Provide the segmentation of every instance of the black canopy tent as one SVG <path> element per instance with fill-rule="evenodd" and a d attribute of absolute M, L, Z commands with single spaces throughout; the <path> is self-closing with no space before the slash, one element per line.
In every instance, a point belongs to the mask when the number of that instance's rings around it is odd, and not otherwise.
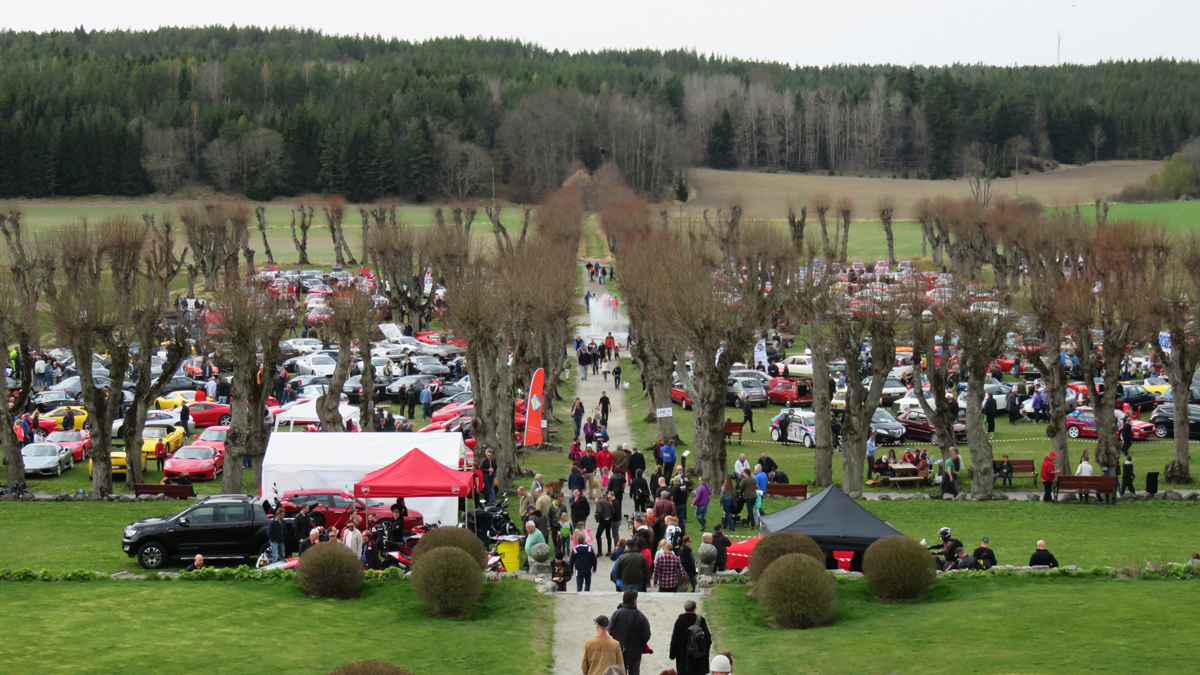
<path fill-rule="evenodd" d="M 760 533 L 764 535 L 779 531 L 791 531 L 811 537 L 825 551 L 864 551 L 875 541 L 885 536 L 902 535 L 900 531 L 876 517 L 834 485 L 818 494 L 784 510 L 763 516 L 760 520 Z"/>

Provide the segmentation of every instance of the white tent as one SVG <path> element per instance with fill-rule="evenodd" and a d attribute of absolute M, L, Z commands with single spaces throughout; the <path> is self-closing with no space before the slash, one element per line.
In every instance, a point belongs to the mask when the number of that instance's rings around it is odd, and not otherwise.
<path fill-rule="evenodd" d="M 291 490 L 326 488 L 337 489 L 352 495 L 354 484 L 367 474 L 387 466 L 417 447 L 440 463 L 457 470 L 467 450 L 460 433 L 390 433 L 324 432 L 319 433 L 274 433 L 270 435 L 262 470 L 262 497 L 273 498 L 276 489 L 280 496 Z M 458 519 L 457 499 L 449 497 L 424 497 L 407 499 L 406 505 L 420 512 L 428 523 L 440 522 L 445 525 L 456 524 Z"/>
<path fill-rule="evenodd" d="M 320 422 L 317 412 L 317 398 L 313 400 L 301 403 L 279 414 L 275 419 L 275 429 L 278 430 L 280 423 L 290 423 L 294 426 L 297 423 L 307 424 Z M 339 403 L 339 411 L 344 422 L 353 420 L 357 423 L 359 416 L 359 408 L 345 403 Z"/>

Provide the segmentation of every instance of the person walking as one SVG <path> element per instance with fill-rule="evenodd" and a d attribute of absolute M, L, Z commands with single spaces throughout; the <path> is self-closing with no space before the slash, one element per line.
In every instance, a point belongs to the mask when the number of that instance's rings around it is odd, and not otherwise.
<path fill-rule="evenodd" d="M 422 406 L 422 420 L 428 419 L 432 414 L 432 391 L 428 385 L 420 390 L 420 402 Z"/>
<path fill-rule="evenodd" d="M 744 415 L 743 422 L 744 425 L 749 425 L 751 433 L 755 433 L 753 419 L 753 405 L 748 395 L 743 395 L 741 403 L 742 410 Z"/>
<path fill-rule="evenodd" d="M 415 415 L 415 405 L 419 402 L 421 394 L 418 390 L 418 386 L 415 382 L 409 386 L 406 394 L 405 401 L 407 404 L 407 418 L 410 420 L 414 419 Z"/>
<path fill-rule="evenodd" d="M 693 495 L 692 503 L 695 518 L 699 523 L 702 530 L 706 528 L 707 513 L 711 498 L 711 490 L 707 484 L 704 476 L 698 476 L 698 483 Z"/>
<path fill-rule="evenodd" d="M 663 472 L 664 476 L 669 476 L 673 475 L 677 458 L 676 448 L 670 443 L 665 443 L 660 437 L 659 444 L 661 445 L 660 452 L 662 460 Z"/>
<path fill-rule="evenodd" d="M 495 486 L 497 470 L 497 463 L 492 449 L 488 449 L 485 453 L 485 459 L 480 463 L 480 467 L 484 484 L 484 498 L 487 503 L 494 501 L 495 495 Z"/>
<path fill-rule="evenodd" d="M 574 430 L 574 437 L 579 438 L 585 412 L 585 408 L 579 397 L 576 397 L 574 402 L 570 410 L 570 414 L 573 422 Z"/>
<path fill-rule="evenodd" d="M 1136 492 L 1134 488 L 1134 480 L 1135 476 L 1132 458 L 1127 454 L 1122 467 L 1121 482 L 1119 493 L 1123 496 L 1127 491 L 1136 497 Z"/>
<path fill-rule="evenodd" d="M 675 661 L 677 675 L 706 675 L 709 671 L 709 653 L 712 643 L 712 638 L 710 630 L 705 619 L 696 613 L 697 606 L 695 601 L 689 600 L 684 603 L 684 613 L 678 616 L 672 631 L 669 652 L 669 658 Z"/>
<path fill-rule="evenodd" d="M 608 426 L 608 420 L 611 407 L 611 401 L 607 395 L 607 391 L 602 391 L 601 396 L 598 401 L 602 420 L 604 425 Z"/>
<path fill-rule="evenodd" d="M 1010 425 L 1015 425 L 1020 416 L 1020 404 L 1017 392 L 1016 387 L 1012 387 L 1008 393 L 1006 399 L 1006 408 L 1009 415 Z"/>
<path fill-rule="evenodd" d="M 995 419 L 997 412 L 997 404 L 992 394 L 986 395 L 983 405 L 983 413 L 986 419 L 987 427 L 987 432 L 991 437 L 995 432 Z"/>
<path fill-rule="evenodd" d="M 624 591 L 622 602 L 610 618 L 609 634 L 620 643 L 625 669 L 627 675 L 640 675 L 641 658 L 652 634 L 649 620 L 637 607 L 638 590 L 629 589 Z"/>
<path fill-rule="evenodd" d="M 608 634 L 609 620 L 608 616 L 600 615 L 593 620 L 597 634 L 585 642 L 581 662 L 581 671 L 583 675 L 604 675 L 610 667 L 624 667 L 624 661 L 621 645 Z"/>
<path fill-rule="evenodd" d="M 612 371 L 614 386 L 619 390 L 621 386 L 621 377 L 622 369 L 618 360 L 613 367 Z"/>
<path fill-rule="evenodd" d="M 570 566 L 575 570 L 576 586 L 577 592 L 590 592 L 592 574 L 596 571 L 598 562 L 596 552 L 587 544 L 585 535 L 579 533 L 575 538 L 575 546 L 571 555 Z"/>
<path fill-rule="evenodd" d="M 287 528 L 284 522 L 284 510 L 280 508 L 275 511 L 273 518 L 269 524 L 267 532 L 268 536 L 270 556 L 270 562 L 274 563 L 286 559 L 286 544 Z"/>
<path fill-rule="evenodd" d="M 1132 423 L 1132 418 L 1127 415 L 1121 425 L 1119 435 L 1122 443 L 1121 452 L 1128 458 L 1129 452 L 1133 442 Z"/>
<path fill-rule="evenodd" d="M 676 592 L 681 582 L 687 578 L 682 563 L 674 552 L 674 547 L 671 542 L 667 541 L 663 545 L 654 562 L 652 575 L 653 581 L 659 592 Z"/>
<path fill-rule="evenodd" d="M 580 379 L 586 381 L 589 367 L 591 364 L 591 353 L 585 348 L 581 347 L 577 352 L 577 358 L 580 376 Z"/>
<path fill-rule="evenodd" d="M 726 527 L 731 531 L 736 531 L 736 524 L 733 514 L 733 505 L 737 495 L 732 476 L 726 475 L 721 490 L 720 497 L 723 511 L 722 518 L 720 525 Z"/>
<path fill-rule="evenodd" d="M 604 539 L 608 538 L 608 552 L 612 552 L 614 545 L 613 532 L 611 527 L 613 518 L 613 503 L 610 498 L 611 492 L 595 497 L 596 532 L 595 536 L 597 552 L 601 555 L 605 555 L 603 544 Z"/>
<path fill-rule="evenodd" d="M 189 433 L 190 421 L 190 410 L 186 402 L 180 406 L 179 421 L 178 426 L 183 430 L 185 437 Z"/>

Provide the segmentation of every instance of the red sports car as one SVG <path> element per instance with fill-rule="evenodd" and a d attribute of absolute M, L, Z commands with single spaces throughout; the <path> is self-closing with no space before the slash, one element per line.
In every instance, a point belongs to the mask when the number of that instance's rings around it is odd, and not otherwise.
<path fill-rule="evenodd" d="M 164 476 L 169 479 L 177 480 L 184 476 L 194 480 L 215 479 L 216 475 L 223 472 L 224 452 L 208 446 L 190 445 L 181 448 L 171 455 L 164 465 Z"/>
<path fill-rule="evenodd" d="M 1097 436 L 1094 413 L 1092 407 L 1079 407 L 1067 415 L 1065 420 L 1067 435 L 1071 438 L 1093 438 Z M 1139 441 L 1146 440 L 1154 435 L 1155 427 L 1152 423 L 1132 418 L 1131 425 L 1133 439 Z M 1125 414 L 1117 409 L 1114 413 L 1119 424 L 1125 418 Z"/>
<path fill-rule="evenodd" d="M 85 430 L 73 430 L 63 431 L 52 431 L 46 438 L 47 442 L 55 443 L 71 451 L 74 461 L 79 462 L 83 460 L 90 448 L 91 443 L 90 436 L 90 432 Z"/>
<path fill-rule="evenodd" d="M 232 420 L 230 406 L 210 401 L 194 402 L 188 405 L 188 410 L 190 414 L 191 424 L 195 427 L 205 427 L 217 425 L 229 425 Z"/>
<path fill-rule="evenodd" d="M 433 345 L 442 344 L 452 344 L 467 350 L 467 341 L 459 339 L 452 333 L 441 333 L 434 331 L 426 331 L 424 332 L 419 332 L 415 335 L 416 339 L 422 342 Z"/>
<path fill-rule="evenodd" d="M 223 453 L 225 449 L 225 443 L 229 427 L 226 425 L 220 425 L 207 428 L 191 446 L 199 446 L 210 447 Z"/>
<path fill-rule="evenodd" d="M 380 520 L 391 520 L 391 504 L 379 500 L 355 498 L 338 490 L 325 488 L 326 489 L 310 489 L 285 492 L 282 497 L 282 506 L 288 519 L 293 518 L 303 503 L 314 504 L 309 514 L 314 526 L 332 526 L 341 529 L 349 519 L 352 511 L 365 519 L 367 513 L 373 514 Z M 410 531 L 423 524 L 423 515 L 409 507 L 405 528 Z"/>
<path fill-rule="evenodd" d="M 674 403 L 678 403 L 686 410 L 692 408 L 692 402 L 685 390 L 677 386 L 672 386 L 670 391 L 673 404 Z"/>

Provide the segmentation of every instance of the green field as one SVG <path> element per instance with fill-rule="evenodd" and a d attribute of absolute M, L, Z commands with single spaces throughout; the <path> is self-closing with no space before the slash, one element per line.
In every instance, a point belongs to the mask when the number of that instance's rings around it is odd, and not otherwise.
<path fill-rule="evenodd" d="M 243 675 L 284 673 L 323 675 L 351 661 L 376 660 L 394 663 L 420 675 L 483 673 L 510 675 L 551 672 L 552 598 L 538 594 L 530 583 L 511 581 L 487 584 L 472 616 L 463 620 L 425 617 L 406 582 L 367 582 L 362 597 L 354 601 L 316 600 L 305 597 L 295 582 L 100 582 L 7 582 L 0 593 L 0 610 L 9 618 L 0 647 L 0 660 L 6 673 L 62 672 L 103 674 L 145 672 Z"/>
<path fill-rule="evenodd" d="M 903 604 L 882 603 L 870 597 L 865 581 L 839 582 L 838 608 L 832 625 L 800 632 L 768 628 L 766 616 L 743 586 L 719 586 L 704 604 L 714 634 L 715 650 L 732 651 L 736 673 L 921 673 L 964 670 L 1009 674 L 1072 673 L 1173 673 L 1190 671 L 1194 666 L 1194 626 L 1200 618 L 1200 585 L 1193 581 L 1137 581 L 1085 578 L 1040 578 L 1000 577 L 941 579 L 923 603 Z"/>

